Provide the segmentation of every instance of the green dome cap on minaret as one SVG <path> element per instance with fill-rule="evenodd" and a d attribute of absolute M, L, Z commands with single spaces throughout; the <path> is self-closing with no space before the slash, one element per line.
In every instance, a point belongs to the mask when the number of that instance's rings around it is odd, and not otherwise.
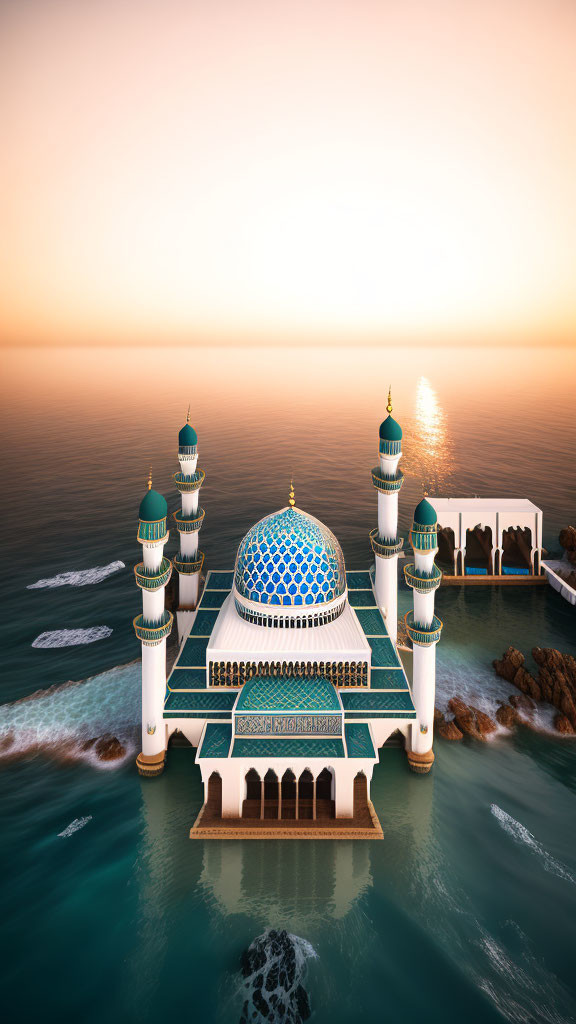
<path fill-rule="evenodd" d="M 392 413 L 391 390 L 389 388 L 387 409 L 388 415 L 380 426 L 379 435 L 382 441 L 398 442 L 402 440 L 402 429 L 396 420 L 390 414 Z"/>
<path fill-rule="evenodd" d="M 423 526 L 431 527 L 437 524 L 437 515 L 435 510 L 428 500 L 424 497 L 417 506 L 414 513 L 414 523 Z"/>
<path fill-rule="evenodd" d="M 148 489 L 140 504 L 139 513 L 140 522 L 151 523 L 157 522 L 167 517 L 168 511 L 167 503 L 164 497 L 158 492 L 152 489 L 152 477 L 151 470 L 148 482 Z"/>
<path fill-rule="evenodd" d="M 189 423 L 186 423 L 179 433 L 179 445 L 189 447 L 197 445 L 198 441 L 197 433 Z"/>

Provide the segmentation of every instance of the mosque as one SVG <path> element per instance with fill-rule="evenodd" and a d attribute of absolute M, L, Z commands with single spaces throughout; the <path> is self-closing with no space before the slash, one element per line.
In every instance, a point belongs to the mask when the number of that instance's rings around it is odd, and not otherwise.
<path fill-rule="evenodd" d="M 138 536 L 144 559 L 135 568 L 136 583 L 142 589 L 143 611 L 133 622 L 142 646 L 142 750 L 136 761 L 140 775 L 155 776 L 163 771 L 170 739 L 177 733 L 196 748 L 195 758 L 202 776 L 205 803 L 190 832 L 192 838 L 334 837 L 381 838 L 382 830 L 370 799 L 370 784 L 379 749 L 394 735 L 402 737 L 410 769 L 423 774 L 432 768 L 435 683 L 435 651 L 443 625 L 434 613 L 434 597 L 442 575 L 435 562 L 438 529 L 435 509 L 424 497 L 415 510 L 409 538 L 415 559 L 404 567 L 404 578 L 413 592 L 413 609 L 405 617 L 406 631 L 412 642 L 412 680 L 408 679 L 397 645 L 397 561 L 404 541 L 398 537 L 398 498 L 401 487 L 402 429 L 392 416 L 391 394 L 379 433 L 379 464 L 371 471 L 378 502 L 378 526 L 369 534 L 375 562 L 367 571 L 346 571 L 342 550 L 331 529 L 297 506 L 292 484 L 288 505 L 255 523 L 239 545 L 234 571 L 208 571 L 202 589 L 204 556 L 197 543 L 205 513 L 198 501 L 205 474 L 198 466 L 198 437 L 189 420 L 179 433 L 179 470 L 173 478 L 182 498 L 174 519 L 181 546 L 172 563 L 163 553 L 168 537 L 166 500 L 150 486 L 140 505 Z M 174 566 L 178 575 L 178 655 L 167 678 L 166 643 L 174 617 L 165 607 L 165 590 Z"/>

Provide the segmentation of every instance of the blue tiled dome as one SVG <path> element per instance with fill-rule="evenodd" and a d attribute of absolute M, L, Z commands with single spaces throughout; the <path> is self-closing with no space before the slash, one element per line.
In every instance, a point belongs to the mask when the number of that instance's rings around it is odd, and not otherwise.
<path fill-rule="evenodd" d="M 239 546 L 235 570 L 235 581 L 238 592 L 248 600 L 268 605 L 305 606 L 324 604 L 342 595 L 346 586 L 345 567 L 341 548 L 334 535 L 325 525 L 297 508 L 286 508 L 261 520 L 250 529 Z"/>

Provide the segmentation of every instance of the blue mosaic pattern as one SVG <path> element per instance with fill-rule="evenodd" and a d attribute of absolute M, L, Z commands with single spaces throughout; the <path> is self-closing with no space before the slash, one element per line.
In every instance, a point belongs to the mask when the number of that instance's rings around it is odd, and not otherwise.
<path fill-rule="evenodd" d="M 194 637 L 189 637 L 186 641 L 178 660 L 178 665 L 183 668 L 198 668 L 205 667 L 206 663 L 206 653 L 209 640 L 208 638 L 203 639 Z"/>
<path fill-rule="evenodd" d="M 393 691 L 378 691 L 368 690 L 362 693 L 342 691 L 341 697 L 345 712 L 365 712 L 369 714 L 376 711 L 391 712 L 414 711 L 412 699 L 408 690 L 399 692 Z"/>
<path fill-rule="evenodd" d="M 243 758 L 264 757 L 287 757 L 310 758 L 319 757 L 324 758 L 345 757 L 342 740 L 333 738 L 307 739 L 263 738 L 255 739 L 235 739 L 231 757 Z"/>
<path fill-rule="evenodd" d="M 197 692 L 171 692 L 165 703 L 165 711 L 200 711 L 210 718 L 208 712 L 221 711 L 231 713 L 237 694 L 233 692 L 207 689 Z"/>
<path fill-rule="evenodd" d="M 199 609 L 196 616 L 190 635 L 193 636 L 210 636 L 216 620 L 217 614 L 217 610 L 209 610 Z"/>
<path fill-rule="evenodd" d="M 206 673 L 205 669 L 196 669 L 180 668 L 177 664 L 173 669 L 168 679 L 168 688 L 171 690 L 188 690 L 193 689 L 206 688 Z"/>
<path fill-rule="evenodd" d="M 269 715 L 254 714 L 246 715 L 235 715 L 234 719 L 236 736 L 244 735 L 259 736 L 270 734 L 275 735 L 289 735 L 298 736 L 307 735 L 342 736 L 342 715 L 308 715 L 304 714 L 290 715 L 285 714 Z"/>
<path fill-rule="evenodd" d="M 371 577 L 369 571 L 351 571 L 346 573 L 348 587 L 351 589 L 372 589 Z"/>
<path fill-rule="evenodd" d="M 220 609 L 224 602 L 228 596 L 229 591 L 209 590 L 205 590 L 202 596 L 200 607 L 202 609 Z"/>
<path fill-rule="evenodd" d="M 356 614 L 366 636 L 387 636 L 387 630 L 379 609 L 363 608 L 357 608 Z"/>
<path fill-rule="evenodd" d="M 300 510 L 288 508 L 262 519 L 247 533 L 238 550 L 235 572 L 236 587 L 242 596 L 257 603 L 289 606 L 322 604 L 334 600 L 344 592 L 346 584 L 344 560 L 338 541 L 327 527 Z"/>
<path fill-rule="evenodd" d="M 231 725 L 222 723 L 208 723 L 206 728 L 201 746 L 196 757 L 227 757 L 230 746 L 232 729 Z"/>
<path fill-rule="evenodd" d="M 328 680 L 322 677 L 312 677 L 308 678 L 292 677 L 255 676 L 243 685 L 236 710 L 243 713 L 250 711 L 307 712 L 316 711 L 340 711 L 340 706 L 335 688 Z"/>
<path fill-rule="evenodd" d="M 388 668 L 378 669 L 372 668 L 371 674 L 370 685 L 370 689 L 408 689 L 405 676 L 401 668 Z"/>
<path fill-rule="evenodd" d="M 372 590 L 349 590 L 349 603 L 353 608 L 366 607 L 377 607 L 374 595 Z"/>
<path fill-rule="evenodd" d="M 231 590 L 233 582 L 234 575 L 232 571 L 216 571 L 212 570 L 206 584 L 206 590 Z"/>
<path fill-rule="evenodd" d="M 375 758 L 376 756 L 369 729 L 368 724 L 353 723 L 355 724 L 346 724 L 345 731 L 346 744 L 349 757 Z"/>

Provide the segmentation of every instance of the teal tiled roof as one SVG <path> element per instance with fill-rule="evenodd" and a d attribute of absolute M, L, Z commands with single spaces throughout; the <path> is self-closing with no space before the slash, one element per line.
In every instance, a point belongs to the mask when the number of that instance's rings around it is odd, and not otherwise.
<path fill-rule="evenodd" d="M 177 664 L 173 669 L 168 679 L 168 688 L 171 690 L 186 690 L 204 688 L 206 687 L 206 673 L 205 669 L 194 669 L 180 668 Z"/>
<path fill-rule="evenodd" d="M 224 602 L 228 596 L 228 591 L 206 590 L 203 593 L 200 604 L 200 610 L 213 609 L 220 609 Z"/>
<path fill-rule="evenodd" d="M 264 711 L 285 712 L 340 711 L 340 706 L 335 688 L 328 680 L 320 676 L 307 678 L 295 677 L 277 677 L 255 676 L 244 684 L 239 697 L 237 711 Z"/>
<path fill-rule="evenodd" d="M 227 757 L 230 746 L 232 732 L 231 725 L 222 723 L 208 723 L 206 727 L 201 745 L 198 751 L 197 758 L 204 757 Z"/>
<path fill-rule="evenodd" d="M 231 590 L 233 582 L 233 571 L 218 571 L 212 570 L 206 584 L 206 590 Z"/>
<path fill-rule="evenodd" d="M 344 757 L 344 749 L 342 740 L 334 738 L 299 738 L 295 739 L 281 738 L 241 739 L 236 738 L 233 746 L 232 757 L 244 758 L 261 757 L 287 757 L 310 758 L 319 757 L 323 758 Z"/>
<path fill-rule="evenodd" d="M 347 585 L 349 589 L 372 589 L 371 579 L 369 571 L 351 571 L 346 573 Z"/>
<path fill-rule="evenodd" d="M 395 665 L 398 661 L 396 652 L 392 643 L 388 637 L 379 638 L 381 637 L 374 638 L 368 637 L 368 642 L 372 650 L 372 665 L 375 667 L 381 667 L 386 668 Z"/>
<path fill-rule="evenodd" d="M 238 692 L 223 690 L 205 689 L 200 691 L 171 692 L 165 703 L 165 711 L 201 712 L 206 717 L 210 717 L 210 713 L 214 711 L 225 711 L 230 715 Z"/>
<path fill-rule="evenodd" d="M 373 591 L 371 590 L 349 590 L 349 604 L 354 608 L 365 607 L 369 607 L 373 608 L 377 607 Z"/>
<path fill-rule="evenodd" d="M 372 669 L 371 673 L 370 686 L 371 689 L 407 689 L 407 684 L 405 676 L 401 668 L 394 668 Z"/>
<path fill-rule="evenodd" d="M 375 758 L 376 756 L 368 725 L 359 723 L 346 724 L 345 729 L 346 744 L 349 757 L 368 758 Z"/>
<path fill-rule="evenodd" d="M 357 608 L 355 611 L 364 632 L 366 636 L 382 636 L 386 637 L 388 634 L 383 618 L 378 608 Z"/>
<path fill-rule="evenodd" d="M 414 706 L 409 691 L 405 690 L 399 692 L 391 690 L 382 691 L 367 690 L 363 692 L 341 692 L 341 698 L 346 715 L 350 712 L 365 712 L 367 716 L 376 711 L 396 713 L 406 711 L 414 712 Z"/>
<path fill-rule="evenodd" d="M 206 652 L 209 640 L 208 638 L 202 639 L 195 637 L 189 637 L 186 641 L 178 659 L 179 666 L 183 668 L 188 667 L 199 668 L 206 666 Z"/>
<path fill-rule="evenodd" d="M 205 610 L 201 608 L 198 610 L 191 632 L 191 636 L 210 636 L 216 620 L 217 614 L 217 610 Z"/>

